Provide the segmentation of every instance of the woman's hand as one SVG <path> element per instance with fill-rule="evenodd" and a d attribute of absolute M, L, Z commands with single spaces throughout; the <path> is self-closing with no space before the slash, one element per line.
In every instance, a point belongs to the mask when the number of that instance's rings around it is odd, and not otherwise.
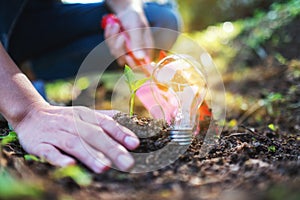
<path fill-rule="evenodd" d="M 15 126 L 15 130 L 18 134 L 19 140 L 24 149 L 29 153 L 33 154 L 45 159 L 52 164 L 60 166 L 70 165 L 76 163 L 75 158 L 82 162 L 96 173 L 101 173 L 114 163 L 118 169 L 125 171 L 129 169 L 133 166 L 134 162 L 133 158 L 126 149 L 135 149 L 139 144 L 139 140 L 131 131 L 115 122 L 108 114 L 112 115 L 114 111 L 108 112 L 94 111 L 84 107 L 59 107 L 47 105 L 39 106 L 33 105 L 23 119 Z"/>
<path fill-rule="evenodd" d="M 150 30 L 149 25 L 142 8 L 137 7 L 128 5 L 125 9 L 116 13 L 117 16 L 121 22 L 123 29 L 128 32 L 119 35 L 112 40 L 107 40 L 107 44 L 109 48 L 112 55 L 116 57 L 119 65 L 122 66 L 127 63 L 131 66 L 137 65 L 132 58 L 128 55 L 126 55 L 126 47 L 125 40 L 126 34 L 129 38 L 130 44 L 127 44 L 129 49 L 133 50 L 134 55 L 138 59 L 143 59 L 146 57 L 151 57 L 151 51 L 145 49 L 145 47 L 152 47 L 153 41 L 152 35 Z M 105 29 L 105 38 L 107 39 L 121 32 L 121 26 L 116 23 L 114 24 L 108 24 Z"/>
<path fill-rule="evenodd" d="M 58 107 L 49 105 L 36 91 L 26 76 L 20 71 L 4 49 L 0 42 L 0 80 L 4 83 L 0 85 L 0 111 L 12 126 L 17 133 L 21 144 L 27 152 L 44 158 L 51 163 L 55 165 L 64 166 L 75 163 L 75 159 L 79 160 L 97 173 L 101 173 L 113 163 L 120 169 L 124 171 L 133 166 L 134 160 L 126 149 L 135 149 L 139 144 L 139 140 L 131 131 L 121 126 L 110 117 L 107 112 L 97 112 L 84 107 Z"/>

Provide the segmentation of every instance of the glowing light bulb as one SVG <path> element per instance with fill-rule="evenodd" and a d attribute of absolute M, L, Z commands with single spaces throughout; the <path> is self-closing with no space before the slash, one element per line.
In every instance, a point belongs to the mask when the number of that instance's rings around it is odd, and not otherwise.
<path fill-rule="evenodd" d="M 167 100 L 171 105 L 176 105 L 176 109 L 173 114 L 173 118 L 170 123 L 169 133 L 173 141 L 177 142 L 181 145 L 187 145 L 191 143 L 193 134 L 196 132 L 198 123 L 198 110 L 205 97 L 207 89 L 205 76 L 203 72 L 202 67 L 195 59 L 186 55 L 172 55 L 165 58 L 159 62 L 153 72 L 152 77 L 154 85 L 166 94 L 165 97 L 168 96 Z M 159 105 L 161 94 L 158 95 L 157 89 L 152 91 Z M 163 112 L 166 112 L 163 105 L 161 105 Z"/>

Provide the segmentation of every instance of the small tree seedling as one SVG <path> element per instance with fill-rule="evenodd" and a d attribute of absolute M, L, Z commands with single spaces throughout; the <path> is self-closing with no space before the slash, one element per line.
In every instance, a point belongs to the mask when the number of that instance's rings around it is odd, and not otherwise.
<path fill-rule="evenodd" d="M 149 78 L 145 78 L 138 80 L 137 80 L 135 75 L 132 69 L 127 65 L 125 65 L 124 71 L 125 79 L 129 87 L 130 93 L 130 110 L 129 112 L 130 116 L 133 116 L 134 112 L 134 107 L 136 91 L 147 81 L 149 80 Z"/>

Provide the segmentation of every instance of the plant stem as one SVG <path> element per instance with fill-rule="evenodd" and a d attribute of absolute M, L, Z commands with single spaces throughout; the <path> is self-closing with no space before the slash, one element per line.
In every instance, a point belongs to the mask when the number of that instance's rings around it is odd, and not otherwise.
<path fill-rule="evenodd" d="M 132 92 L 130 100 L 130 112 L 129 113 L 130 117 L 132 117 L 134 113 L 134 108 L 135 96 L 135 92 Z"/>

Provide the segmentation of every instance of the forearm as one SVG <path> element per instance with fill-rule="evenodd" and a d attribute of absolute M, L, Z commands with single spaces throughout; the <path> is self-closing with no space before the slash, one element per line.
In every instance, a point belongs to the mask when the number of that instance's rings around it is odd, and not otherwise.
<path fill-rule="evenodd" d="M 125 10 L 129 8 L 131 8 L 137 11 L 143 11 L 142 6 L 143 8 L 143 4 L 142 0 L 106 0 L 107 5 L 112 9 L 112 11 L 116 13 L 116 14 L 120 13 Z"/>
<path fill-rule="evenodd" d="M 0 111 L 4 116 L 11 124 L 14 127 L 20 122 L 32 106 L 36 104 L 47 104 L 41 96 L 37 92 L 32 85 L 25 75 L 20 71 L 16 65 L 9 56 L 4 49 L 0 42 L 0 78 L 1 82 L 0 87 L 0 95 L 1 93 L 0 102 Z"/>

